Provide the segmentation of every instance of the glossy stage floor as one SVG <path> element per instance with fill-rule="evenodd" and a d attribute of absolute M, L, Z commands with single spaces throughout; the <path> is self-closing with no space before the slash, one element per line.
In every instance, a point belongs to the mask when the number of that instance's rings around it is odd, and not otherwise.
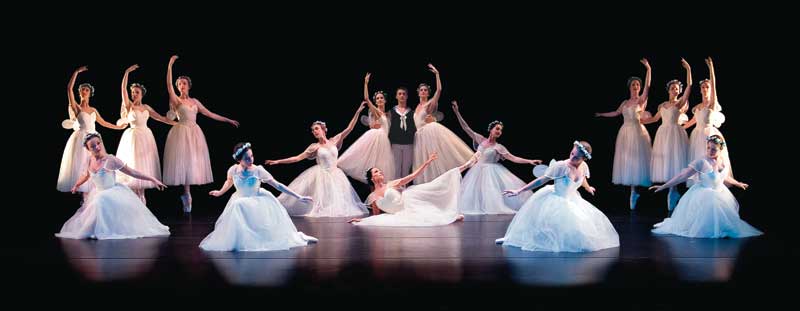
<path fill-rule="evenodd" d="M 608 215 L 620 235 L 622 247 L 587 253 L 530 252 L 494 244 L 504 233 L 513 215 L 468 216 L 466 221 L 440 227 L 414 228 L 356 227 L 339 218 L 293 218 L 299 230 L 319 238 L 319 243 L 285 251 L 263 252 L 204 252 L 196 246 L 213 228 L 215 215 L 177 215 L 161 218 L 171 229 L 172 237 L 125 240 L 74 240 L 53 238 L 8 250 L 6 267 L 18 280 L 19 289 L 56 293 L 96 293 L 104 298 L 128 297 L 130 290 L 146 293 L 147 297 L 187 297 L 198 303 L 209 297 L 268 298 L 300 299 L 304 304 L 355 304 L 369 309 L 368 301 L 393 301 L 388 307 L 423 306 L 430 307 L 471 306 L 522 301 L 535 305 L 615 305 L 648 306 L 693 304 L 693 297 L 711 298 L 718 297 L 726 303 L 736 304 L 738 295 L 731 295 L 731 290 L 744 292 L 770 285 L 769 280 L 790 273 L 784 268 L 789 258 L 797 257 L 796 248 L 769 234 L 750 239 L 695 239 L 671 236 L 652 236 L 648 230 L 660 217 L 632 214 Z"/>

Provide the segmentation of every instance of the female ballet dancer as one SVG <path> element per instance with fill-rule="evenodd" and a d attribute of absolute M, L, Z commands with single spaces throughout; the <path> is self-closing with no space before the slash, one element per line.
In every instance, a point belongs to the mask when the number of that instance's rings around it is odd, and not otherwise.
<path fill-rule="evenodd" d="M 654 186 L 650 187 L 657 192 L 674 186 L 692 178 L 697 180 L 683 196 L 670 217 L 655 225 L 652 232 L 658 234 L 670 234 L 698 238 L 722 238 L 726 237 L 739 238 L 761 235 L 763 233 L 739 218 L 739 203 L 726 186 L 735 186 L 745 190 L 750 186 L 736 180 L 728 172 L 729 168 L 722 152 L 726 147 L 726 141 L 719 135 L 713 135 L 707 138 L 707 150 L 704 158 L 694 160 L 683 171 L 661 186 Z"/>
<path fill-rule="evenodd" d="M 687 71 L 687 87 L 682 91 L 682 84 L 678 79 L 667 82 L 667 90 L 670 98 L 660 105 L 655 115 L 647 120 L 642 120 L 643 124 L 653 123 L 661 119 L 662 123 L 657 130 L 653 145 L 650 167 L 652 182 L 664 183 L 681 172 L 688 163 L 688 156 L 689 140 L 686 131 L 681 125 L 683 118 L 688 107 L 688 101 L 692 85 L 691 67 L 685 60 L 681 59 L 682 65 Z M 680 197 L 677 187 L 670 187 L 667 199 L 667 206 L 669 211 L 673 210 Z"/>
<path fill-rule="evenodd" d="M 499 121 L 492 121 L 488 127 L 489 137 L 487 138 L 471 129 L 460 113 L 459 107 L 456 101 L 452 101 L 452 107 L 462 128 L 477 146 L 477 152 L 481 154 L 481 160 L 463 177 L 459 201 L 459 211 L 464 214 L 514 214 L 530 196 L 532 192 L 526 191 L 514 197 L 502 197 L 503 190 L 522 187 L 526 184 L 498 162 L 502 160 L 507 160 L 517 163 L 535 165 L 540 164 L 542 160 L 531 160 L 517 157 L 512 154 L 501 144 L 496 141 L 503 134 L 504 124 Z"/>
<path fill-rule="evenodd" d="M 180 94 L 176 94 L 172 84 L 172 68 L 174 63 L 179 57 L 174 54 L 169 61 L 166 80 L 170 107 L 169 118 L 174 119 L 177 115 L 178 121 L 169 131 L 165 146 L 163 172 L 163 180 L 166 185 L 183 185 L 184 193 L 181 197 L 184 212 L 191 212 L 192 206 L 192 200 L 189 186 L 211 183 L 213 180 L 207 143 L 203 132 L 196 122 L 197 112 L 217 121 L 226 122 L 238 127 L 239 123 L 234 120 L 221 116 L 210 111 L 198 100 L 189 96 L 189 92 L 192 86 L 191 79 L 187 76 L 179 76 L 174 82 Z"/>
<path fill-rule="evenodd" d="M 227 179 L 220 190 L 210 191 L 210 195 L 218 197 L 227 192 L 233 185 L 237 190 L 230 198 L 224 210 L 216 222 L 214 230 L 202 240 L 199 247 L 205 250 L 214 251 L 261 251 L 284 250 L 294 247 L 306 245 L 310 242 L 317 242 L 316 238 L 298 232 L 286 210 L 270 192 L 261 188 L 261 183 L 264 182 L 284 193 L 288 194 L 303 202 L 314 202 L 311 197 L 300 195 L 276 180 L 260 165 L 253 165 L 254 157 L 250 143 L 238 143 L 234 148 L 233 157 L 238 163 L 230 167 L 227 172 Z"/>
<path fill-rule="evenodd" d="M 116 172 L 119 171 L 135 178 L 151 181 L 160 190 L 167 187 L 154 177 L 146 175 L 126 166 L 124 162 L 113 156 L 106 153 L 101 137 L 98 133 L 94 132 L 86 135 L 83 141 L 84 147 L 91 153 L 89 165 L 71 189 L 73 193 L 77 192 L 80 186 L 90 179 L 94 186 L 85 203 L 62 227 L 61 231 L 55 235 L 62 238 L 83 239 L 87 238 L 100 239 L 122 239 L 161 236 L 169 236 L 169 228 L 160 223 L 150 211 L 131 189 L 124 185 L 116 182 Z"/>
<path fill-rule="evenodd" d="M 294 190 L 301 194 L 310 196 L 315 199 L 313 206 L 284 193 L 277 198 L 287 209 L 290 215 L 314 217 L 340 217 L 362 215 L 366 213 L 366 209 L 342 170 L 337 167 L 338 151 L 341 147 L 344 139 L 349 135 L 366 103 L 362 102 L 347 127 L 340 133 L 331 138 L 327 138 L 327 128 L 325 123 L 321 121 L 314 121 L 311 126 L 311 131 L 317 142 L 310 145 L 303 152 L 296 156 L 279 160 L 266 160 L 266 164 L 270 165 L 294 163 L 306 159 L 316 159 L 317 164 L 306 170 L 297 177 L 290 183 L 289 188 Z"/>
<path fill-rule="evenodd" d="M 72 187 L 81 176 L 85 172 L 89 162 L 89 153 L 82 144 L 84 137 L 91 132 L 95 132 L 95 121 L 106 128 L 121 130 L 127 126 L 112 124 L 104 120 L 96 109 L 90 106 L 90 99 L 94 94 L 94 87 L 88 83 L 79 84 L 78 89 L 80 102 L 76 101 L 74 96 L 73 89 L 78 74 L 88 70 L 87 66 L 82 66 L 74 71 L 68 83 L 68 112 L 71 119 L 63 121 L 62 126 L 73 131 L 68 140 L 62 156 L 57 184 L 57 190 L 63 192 L 70 192 Z M 90 184 L 86 184 L 76 190 L 83 193 L 83 201 L 85 202 L 87 193 L 90 191 Z"/>
<path fill-rule="evenodd" d="M 367 198 L 366 202 L 373 208 L 373 216 L 365 218 L 355 218 L 348 221 L 357 225 L 370 226 L 435 226 L 446 225 L 465 218 L 458 211 L 458 199 L 461 180 L 461 172 L 475 164 L 480 154 L 476 153 L 468 162 L 450 170 L 428 183 L 414 185 L 405 190 L 401 190 L 430 165 L 429 164 L 438 158 L 434 152 L 414 173 L 400 179 L 388 181 L 379 168 L 372 168 L 366 172 L 366 176 L 374 190 Z M 386 213 L 380 214 L 376 213 L 378 209 Z"/>
<path fill-rule="evenodd" d="M 437 153 L 441 159 L 430 165 L 429 169 L 425 170 L 414 180 L 415 185 L 428 182 L 469 160 L 474 152 L 458 136 L 429 116 L 436 110 L 442 89 L 442 85 L 439 72 L 432 64 L 428 64 L 429 70 L 435 74 L 437 88 L 433 96 L 429 98 L 430 88 L 427 84 L 421 83 L 417 89 L 420 102 L 415 109 L 414 120 L 417 130 L 414 143 L 414 169 L 420 168 L 430 154 Z"/>
<path fill-rule="evenodd" d="M 718 101 L 716 87 L 716 81 L 714 68 L 712 59 L 709 57 L 705 61 L 709 69 L 710 78 L 700 82 L 700 87 L 703 101 L 692 108 L 693 118 L 683 126 L 686 128 L 696 125 L 689 137 L 689 149 L 688 162 L 704 158 L 706 154 L 706 138 L 712 135 L 717 135 L 724 138 L 722 134 L 718 129 L 725 120 L 725 116 L 720 112 L 722 108 Z M 732 176 L 732 166 L 730 162 L 729 148 L 726 146 L 722 151 L 724 160 L 727 161 L 728 171 Z M 691 178 L 686 184 L 690 187 L 693 181 Z"/>
<path fill-rule="evenodd" d="M 380 91 L 376 92 L 373 98 L 378 107 L 375 106 L 369 98 L 368 84 L 371 74 L 367 73 L 364 80 L 364 98 L 369 108 L 369 116 L 371 129 L 367 131 L 345 150 L 338 160 L 338 167 L 348 175 L 357 180 L 363 183 L 367 183 L 363 173 L 367 169 L 373 167 L 379 167 L 390 178 L 394 178 L 395 174 L 395 163 L 388 135 L 389 127 L 388 119 L 385 110 L 386 97 L 384 92 Z"/>
<path fill-rule="evenodd" d="M 560 161 L 551 160 L 550 164 L 543 176 L 539 177 L 521 189 L 504 191 L 505 195 L 514 196 L 520 193 L 540 186 L 554 179 L 554 185 L 547 186 L 535 192 L 514 217 L 504 237 L 496 240 L 496 243 L 519 247 L 527 251 L 572 252 L 587 252 L 619 246 L 619 237 L 613 226 L 605 215 L 590 203 L 581 197 L 577 188 L 581 187 L 594 196 L 595 189 L 588 184 L 589 168 L 585 161 L 591 159 L 591 147 L 587 141 L 575 141 L 568 159 Z"/>
<path fill-rule="evenodd" d="M 128 92 L 128 82 L 129 74 L 137 69 L 139 65 L 133 65 L 125 70 L 121 85 L 122 103 L 119 124 L 125 123 L 131 125 L 123 134 L 117 149 L 117 157 L 131 168 L 160 180 L 161 176 L 161 169 L 158 151 L 153 133 L 147 126 L 147 122 L 150 117 L 165 124 L 172 125 L 178 124 L 161 115 L 150 106 L 141 102 L 147 91 L 143 84 L 135 83 L 130 85 L 130 96 Z M 155 188 L 156 185 L 152 182 L 131 178 L 126 175 L 118 175 L 118 181 L 126 185 L 133 190 L 146 205 L 145 189 Z"/>
<path fill-rule="evenodd" d="M 650 175 L 651 141 L 650 136 L 640 120 L 645 112 L 648 99 L 651 76 L 651 68 L 646 58 L 639 61 L 645 66 L 647 70 L 644 89 L 640 96 L 641 79 L 637 77 L 628 78 L 628 86 L 630 94 L 629 99 L 623 101 L 616 111 L 602 113 L 595 113 L 596 117 L 615 117 L 623 114 L 624 122 L 618 133 L 616 140 L 612 179 L 613 184 L 630 186 L 630 209 L 634 211 L 639 195 L 636 190 L 636 186 L 647 186 L 651 185 Z"/>

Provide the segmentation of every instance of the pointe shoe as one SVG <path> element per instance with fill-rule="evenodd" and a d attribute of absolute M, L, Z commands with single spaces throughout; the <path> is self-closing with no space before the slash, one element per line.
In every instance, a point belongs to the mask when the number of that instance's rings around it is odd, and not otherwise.
<path fill-rule="evenodd" d="M 302 239 L 308 242 L 317 243 L 318 241 L 318 239 L 314 237 L 310 236 L 307 235 L 302 232 L 298 232 Z"/>
<path fill-rule="evenodd" d="M 630 208 L 631 210 L 635 210 L 636 208 L 637 202 L 640 195 L 636 192 L 632 192 L 630 198 Z"/>
<path fill-rule="evenodd" d="M 185 195 L 181 195 L 181 198 L 183 206 L 183 212 L 186 213 L 191 213 L 191 208 L 192 210 L 191 203 L 191 195 L 187 194 L 183 194 Z"/>
<path fill-rule="evenodd" d="M 495 244 L 503 244 L 505 242 L 506 238 L 504 237 L 502 238 L 500 238 L 495 240 Z"/>

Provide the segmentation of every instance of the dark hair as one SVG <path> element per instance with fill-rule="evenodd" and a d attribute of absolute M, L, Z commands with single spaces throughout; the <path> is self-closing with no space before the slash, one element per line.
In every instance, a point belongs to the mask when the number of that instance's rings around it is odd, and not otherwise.
<path fill-rule="evenodd" d="M 373 96 L 373 101 L 377 101 L 377 95 L 381 94 L 382 96 L 383 94 L 385 100 L 387 96 L 385 92 L 381 90 L 377 91 L 376 91 Z"/>
<path fill-rule="evenodd" d="M 374 184 L 372 180 L 372 169 L 373 171 L 374 167 L 372 167 L 368 169 L 367 170 L 365 174 L 365 175 L 367 182 L 370 187 L 374 187 Z"/>
<path fill-rule="evenodd" d="M 132 83 L 130 86 L 130 88 L 139 88 L 142 92 L 142 96 L 144 96 L 146 94 L 147 90 L 144 85 L 143 85 L 139 83 Z"/>
<path fill-rule="evenodd" d="M 405 87 L 400 86 L 402 87 L 397 87 L 396 92 L 401 90 L 407 93 L 408 93 L 408 89 Z"/>
<path fill-rule="evenodd" d="M 627 85 L 630 89 L 631 84 L 632 86 L 633 81 L 637 81 L 641 84 L 640 85 L 642 84 L 642 79 L 638 77 L 634 76 L 631 77 L 627 79 Z"/>
<path fill-rule="evenodd" d="M 183 76 L 179 76 L 176 80 L 176 85 L 178 80 L 182 79 L 186 80 L 190 89 L 192 88 L 192 81 L 190 77 L 189 76 L 181 75 Z"/>
<path fill-rule="evenodd" d="M 233 149 L 233 157 L 237 162 L 242 160 L 247 151 L 251 149 L 250 144 L 251 143 L 247 143 L 241 142 L 235 145 Z M 239 151 L 240 149 L 241 147 L 241 151 Z"/>
<path fill-rule="evenodd" d="M 78 90 L 83 89 L 81 88 L 86 88 L 90 90 L 90 97 L 94 96 L 95 90 L 95 88 L 89 83 L 83 83 L 78 86 Z"/>
<path fill-rule="evenodd" d="M 670 80 L 672 81 L 667 82 L 666 89 L 668 93 L 672 84 L 677 84 L 679 88 L 679 93 L 683 90 L 683 86 L 682 82 L 676 79 Z"/>
<path fill-rule="evenodd" d="M 714 134 L 707 137 L 707 142 L 712 142 L 720 146 L 720 149 L 724 149 L 726 145 L 726 143 L 723 137 L 719 135 Z"/>
<path fill-rule="evenodd" d="M 99 138 L 102 143 L 102 138 L 100 134 L 96 132 L 91 132 L 87 134 L 86 134 L 83 140 L 83 145 L 85 148 L 89 148 L 87 146 L 88 141 L 95 137 Z"/>
<path fill-rule="evenodd" d="M 325 122 L 321 121 L 314 121 L 311 125 L 312 130 L 314 125 L 319 125 L 323 131 L 327 133 L 327 127 Z"/>
<path fill-rule="evenodd" d="M 497 125 L 504 126 L 503 122 L 496 120 L 489 123 L 487 130 L 489 132 Z"/>
<path fill-rule="evenodd" d="M 420 83 L 418 87 L 417 86 L 417 91 L 419 91 L 422 87 L 426 87 L 430 92 L 431 88 L 430 85 L 429 85 L 425 83 Z"/>

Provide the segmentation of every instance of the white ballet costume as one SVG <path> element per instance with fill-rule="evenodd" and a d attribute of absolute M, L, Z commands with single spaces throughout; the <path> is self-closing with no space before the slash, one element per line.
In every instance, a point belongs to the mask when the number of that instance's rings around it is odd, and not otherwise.
<path fill-rule="evenodd" d="M 311 144 L 305 151 L 309 159 L 316 159 L 317 164 L 307 169 L 292 181 L 288 187 L 299 194 L 313 197 L 314 203 L 304 203 L 289 195 L 285 194 L 278 195 L 278 199 L 287 209 L 289 214 L 295 216 L 320 217 L 343 217 L 360 216 L 366 214 L 367 210 L 350 183 L 342 170 L 337 167 L 338 149 L 341 145 L 341 134 L 331 137 L 324 146 L 317 143 Z"/>
<path fill-rule="evenodd" d="M 588 252 L 619 246 L 619 236 L 611 223 L 605 215 L 590 203 L 580 196 L 578 189 L 582 184 L 584 179 L 589 177 L 589 167 L 584 161 L 575 173 L 577 180 L 573 180 L 570 176 L 571 168 L 566 160 L 560 161 L 552 160 L 544 175 L 554 180 L 554 185 L 548 185 L 535 192 L 514 217 L 507 230 L 505 236 L 496 241 L 505 245 L 518 247 L 526 251 L 571 252 Z"/>
<path fill-rule="evenodd" d="M 297 230 L 283 205 L 268 191 L 260 187 L 261 183 L 274 179 L 262 166 L 253 166 L 246 171 L 238 164 L 232 166 L 228 171 L 228 177 L 232 179 L 236 190 L 229 200 L 224 210 L 217 220 L 213 231 L 201 241 L 199 247 L 208 251 L 262 251 L 285 250 L 293 247 L 304 246 L 310 242 L 317 242 L 316 238 L 308 236 Z"/>
<path fill-rule="evenodd" d="M 467 172 L 462 181 L 459 200 L 459 211 L 464 214 L 474 215 L 479 214 L 515 214 L 532 194 L 532 191 L 525 191 L 514 197 L 505 197 L 502 190 L 522 188 L 526 183 L 512 173 L 500 163 L 509 152 L 504 146 L 498 143 L 490 145 L 488 139 L 479 135 L 478 151 L 481 155 L 477 163 Z"/>
<path fill-rule="evenodd" d="M 73 131 L 68 140 L 64 149 L 60 166 L 57 184 L 57 190 L 63 192 L 71 192 L 72 188 L 80 177 L 88 168 L 90 153 L 83 145 L 83 141 L 87 133 L 95 132 L 96 112 L 88 113 L 80 111 L 72 122 L 72 127 Z M 85 183 L 77 189 L 80 192 L 90 192 L 91 183 Z"/>
<path fill-rule="evenodd" d="M 641 106 L 637 105 L 629 105 L 622 108 L 622 114 L 624 119 L 624 123 L 618 132 L 616 140 L 612 177 L 612 182 L 619 185 L 640 186 L 647 186 L 651 185 L 650 169 L 651 149 L 651 139 L 646 129 L 639 119 L 642 112 Z"/>
<path fill-rule="evenodd" d="M 409 187 L 403 191 L 397 184 L 399 180 L 394 180 L 389 182 L 383 197 L 377 197 L 374 193 L 367 197 L 367 205 L 374 203 L 385 213 L 365 218 L 358 222 L 354 222 L 355 225 L 366 226 L 398 226 L 417 227 L 446 225 L 454 222 L 459 219 L 458 206 L 458 196 L 461 183 L 461 173 L 459 168 L 453 168 L 430 182 Z"/>
<path fill-rule="evenodd" d="M 196 118 L 199 108 L 197 99 L 189 98 L 196 103 L 190 106 L 183 104 L 178 105 L 177 110 L 178 123 L 171 128 L 168 134 L 165 146 L 163 172 L 162 177 L 165 185 L 194 185 L 207 184 L 213 182 L 213 177 L 207 143 L 203 132 L 196 122 Z"/>
<path fill-rule="evenodd" d="M 725 116 L 720 112 L 722 107 L 716 102 L 714 112 L 706 107 L 701 109 L 693 109 L 694 116 L 696 120 L 696 124 L 689 137 L 689 146 L 688 163 L 698 159 L 702 159 L 706 157 L 707 147 L 707 138 L 712 135 L 718 135 L 724 139 L 724 137 L 718 128 L 725 122 Z M 726 162 L 729 174 L 732 176 L 732 167 L 730 160 L 729 146 L 726 144 L 725 148 L 721 150 L 721 156 Z M 687 180 L 687 186 L 692 187 L 694 179 Z"/>
<path fill-rule="evenodd" d="M 170 234 L 168 227 L 160 223 L 150 211 L 131 189 L 124 185 L 116 182 L 116 171 L 124 167 L 125 163 L 112 155 L 108 155 L 101 167 L 96 173 L 89 170 L 90 180 L 94 185 L 94 189 L 90 192 L 88 198 L 84 204 L 62 227 L 61 231 L 55 235 L 62 238 L 83 239 L 89 238 L 98 239 L 124 239 L 162 236 L 166 236 Z"/>
<path fill-rule="evenodd" d="M 116 156 L 131 168 L 160 180 L 161 180 L 161 169 L 158 151 L 154 136 L 151 130 L 147 127 L 147 122 L 149 118 L 149 111 L 130 109 L 125 118 L 130 127 L 125 130 L 120 140 Z M 146 189 L 155 188 L 156 186 L 153 182 L 134 178 L 123 174 L 117 175 L 118 181 L 133 189 Z"/>
<path fill-rule="evenodd" d="M 376 121 L 380 126 L 380 128 L 373 128 L 368 130 L 352 144 L 349 146 L 339 158 L 337 164 L 339 168 L 352 178 L 364 183 L 368 183 L 366 179 L 366 170 L 376 167 L 380 169 L 388 180 L 395 179 L 395 164 L 388 135 L 389 125 L 385 114 Z"/>
<path fill-rule="evenodd" d="M 421 184 L 429 182 L 453 168 L 460 166 L 471 158 L 474 153 L 470 147 L 454 133 L 444 126 L 435 121 L 428 123 L 424 122 L 427 115 L 425 109 L 414 113 L 414 120 L 417 130 L 415 134 L 414 151 L 413 170 L 415 170 L 424 164 L 432 153 L 436 152 L 438 155 L 438 159 L 430 163 L 428 167 L 414 180 L 414 184 Z"/>
<path fill-rule="evenodd" d="M 740 238 L 761 235 L 762 232 L 740 219 L 739 214 L 739 204 L 728 188 L 724 185 L 724 181 L 728 174 L 729 167 L 725 163 L 721 170 L 715 170 L 706 158 L 695 160 L 688 166 L 697 172 L 693 178 L 697 179 L 693 186 L 684 194 L 670 217 L 655 225 L 651 232 L 658 234 L 669 234 L 695 238 Z"/>

